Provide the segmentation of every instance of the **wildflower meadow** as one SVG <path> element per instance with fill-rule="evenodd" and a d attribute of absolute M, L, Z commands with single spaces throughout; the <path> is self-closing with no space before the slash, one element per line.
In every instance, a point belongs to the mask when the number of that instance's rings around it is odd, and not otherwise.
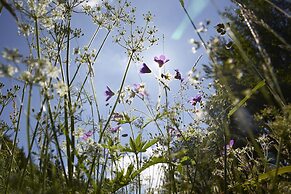
<path fill-rule="evenodd" d="M 47 194 L 51 193 L 78 194 L 94 193 L 99 194 L 180 194 L 213 193 L 222 194 L 243 193 L 264 194 L 291 193 L 291 18 L 291 0 L 145 0 L 0 0 L 0 194 Z"/>

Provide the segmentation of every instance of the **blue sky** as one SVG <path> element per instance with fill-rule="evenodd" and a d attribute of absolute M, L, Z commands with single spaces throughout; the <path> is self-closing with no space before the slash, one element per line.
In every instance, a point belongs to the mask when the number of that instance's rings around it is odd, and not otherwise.
<path fill-rule="evenodd" d="M 143 53 L 144 61 L 153 71 L 157 73 L 158 69 L 156 64 L 153 60 L 154 57 L 163 53 L 163 47 L 164 49 L 164 54 L 171 60 L 165 68 L 171 72 L 178 68 L 184 76 L 191 68 L 197 59 L 201 54 L 203 55 L 199 68 L 202 63 L 208 63 L 207 56 L 202 48 L 194 55 L 191 50 L 192 47 L 189 43 L 189 39 L 193 38 L 198 41 L 198 38 L 180 6 L 179 1 L 170 0 L 147 0 L 145 1 L 134 1 L 133 3 L 137 8 L 137 17 L 142 17 L 142 13 L 145 13 L 149 10 L 155 15 L 153 23 L 159 29 L 157 35 L 160 40 L 157 46 L 152 47 Z M 109 40 L 106 45 L 99 59 L 95 65 L 96 80 L 97 88 L 105 88 L 105 85 L 110 85 L 113 89 L 117 89 L 125 67 L 126 57 L 123 50 L 116 45 L 111 44 L 111 40 Z M 215 30 L 214 26 L 221 21 L 217 12 L 217 8 L 212 5 L 211 0 L 195 0 L 191 1 L 184 1 L 198 27 L 199 22 L 205 22 L 208 18 L 211 22 L 208 32 L 203 34 L 206 39 L 215 34 Z M 136 67 L 131 68 L 128 79 L 127 78 L 128 84 L 132 84 L 139 80 L 138 73 L 141 64 L 136 64 Z M 80 16 L 75 22 L 75 26 L 82 25 L 89 30 L 86 31 L 88 37 L 93 34 L 95 28 L 90 26 L 90 22 L 86 23 Z M 221 0 L 219 4 L 218 8 L 222 10 L 223 6 L 227 4 L 228 0 Z M 151 76 L 142 76 L 145 82 L 149 82 Z M 86 44 L 89 38 L 84 37 L 84 42 L 79 41 L 79 44 Z M 96 41 L 92 44 L 98 48 L 99 43 Z M 101 89 L 99 95 L 103 94 Z M 162 38 L 164 35 L 164 44 Z"/>
<path fill-rule="evenodd" d="M 189 43 L 189 39 L 199 40 L 189 21 L 186 17 L 182 9 L 178 0 L 137 0 L 132 2 L 137 9 L 137 18 L 142 17 L 142 13 L 145 13 L 150 10 L 154 16 L 153 24 L 157 26 L 158 30 L 157 36 L 160 40 L 158 45 L 152 47 L 143 53 L 144 61 L 152 70 L 154 74 L 158 74 L 158 66 L 153 60 L 154 57 L 163 54 L 164 47 L 164 54 L 171 60 L 165 65 L 165 69 L 173 74 L 175 69 L 179 69 L 183 76 L 185 77 L 187 73 L 192 67 L 199 56 L 203 55 L 202 59 L 196 68 L 201 71 L 202 64 L 208 63 L 207 55 L 202 47 L 198 52 L 193 54 L 191 50 L 192 46 Z M 104 106 L 106 105 L 104 93 L 106 86 L 110 86 L 111 90 L 117 91 L 119 87 L 126 64 L 127 57 L 119 46 L 112 43 L 112 38 L 107 42 L 98 60 L 94 66 L 95 74 L 94 82 L 100 107 L 104 113 L 108 113 L 108 107 Z M 222 11 L 225 6 L 230 4 L 229 0 L 221 0 L 215 5 L 213 0 L 185 0 L 185 4 L 190 14 L 198 27 L 200 22 L 211 21 L 208 32 L 201 34 L 206 40 L 210 37 L 216 35 L 214 26 L 218 23 L 222 22 L 218 14 L 218 10 Z M 12 17 L 8 14 L 6 10 L 3 10 L 0 16 L 0 48 L 1 52 L 5 48 L 19 48 L 20 52 L 24 54 L 27 53 L 27 46 L 24 38 L 19 36 L 16 25 Z M 93 25 L 88 17 L 78 16 L 74 18 L 73 26 L 84 29 L 85 36 L 77 41 L 73 42 L 73 47 L 82 46 L 88 44 L 90 38 L 94 32 L 96 27 Z M 157 95 L 158 85 L 152 73 L 151 75 L 141 75 L 142 81 L 146 83 L 146 86 L 151 96 L 153 101 L 156 101 Z M 132 66 L 127 77 L 126 85 L 132 85 L 140 81 L 139 70 L 142 64 L 138 63 Z M 20 83 L 12 79 L 0 78 L 0 81 L 6 83 L 7 87 Z M 37 108 L 39 103 L 38 90 L 34 89 L 34 108 Z M 101 39 L 97 38 L 93 43 L 92 48 L 98 49 Z M 193 90 L 193 92 L 188 94 L 188 97 L 196 95 L 197 92 Z M 10 115 L 7 114 L 3 116 L 8 119 Z M 178 87 L 178 82 L 176 82 L 173 87 Z M 86 68 L 81 71 L 85 75 Z M 142 22 L 138 18 L 137 23 Z M 4 62 L 0 56 L 0 62 Z M 80 79 L 83 79 L 81 74 Z"/>
<path fill-rule="evenodd" d="M 170 58 L 170 62 L 166 69 L 171 70 L 178 68 L 184 74 L 189 70 L 200 55 L 202 54 L 203 56 L 201 63 L 207 63 L 207 57 L 203 49 L 200 49 L 195 55 L 191 51 L 191 46 L 188 42 L 191 37 L 198 41 L 197 36 L 181 8 L 178 0 L 145 0 L 143 1 L 133 1 L 133 5 L 137 7 L 137 17 L 149 10 L 155 15 L 153 23 L 158 27 L 158 36 L 160 40 L 158 45 L 143 53 L 145 57 L 145 61 L 152 69 L 157 69 L 155 64 L 153 61 L 154 56 L 162 54 L 164 46 L 164 54 Z M 123 62 L 126 61 L 126 57 L 117 45 L 113 45 L 111 40 L 109 40 L 100 58 L 95 67 L 95 70 L 100 79 L 99 80 L 100 84 L 110 78 L 115 79 L 117 78 L 117 74 L 122 74 L 122 70 Z M 212 20 L 207 33 L 203 34 L 204 38 L 206 39 L 215 34 L 214 26 L 221 21 L 217 13 L 217 9 L 222 10 L 224 6 L 229 4 L 229 0 L 220 0 L 219 4 L 217 3 L 217 8 L 212 3 L 216 1 L 208 0 L 186 0 L 185 3 L 195 23 L 198 27 L 199 22 L 205 22 L 207 19 Z M 3 10 L 0 16 L 0 24 L 1 28 L 0 35 L 0 50 L 2 51 L 4 47 L 11 48 L 19 48 L 22 53 L 25 53 L 27 48 L 24 37 L 18 36 L 16 24 L 6 10 Z M 87 44 L 91 35 L 92 35 L 95 29 L 89 18 L 77 16 L 75 20 L 74 26 L 84 28 L 85 36 L 76 43 L 81 46 Z M 95 41 L 92 48 L 98 48 L 98 41 Z M 163 35 L 165 37 L 164 44 L 162 40 Z M 110 63 L 113 68 L 107 68 Z M 133 76 L 136 72 L 132 72 Z"/>

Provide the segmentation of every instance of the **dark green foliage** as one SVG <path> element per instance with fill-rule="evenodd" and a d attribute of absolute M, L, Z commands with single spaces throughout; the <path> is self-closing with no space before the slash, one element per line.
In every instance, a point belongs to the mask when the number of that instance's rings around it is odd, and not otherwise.
<path fill-rule="evenodd" d="M 281 166 L 289 165 L 290 155 L 289 155 L 290 127 L 288 127 L 290 120 L 287 107 L 291 100 L 291 61 L 290 48 L 291 20 L 283 13 L 277 10 L 276 6 L 281 7 L 287 14 L 291 5 L 289 1 L 271 1 L 275 4 L 270 4 L 264 0 L 253 1 L 243 0 L 233 1 L 237 7 L 236 11 L 227 10 L 224 15 L 230 22 L 229 28 L 221 24 L 219 30 L 220 35 L 224 30 L 229 36 L 220 36 L 218 41 L 216 40 L 211 49 L 210 56 L 214 58 L 216 62 L 204 67 L 208 76 L 216 80 L 215 85 L 217 92 L 217 96 L 211 97 L 207 106 L 210 118 L 215 118 L 218 122 L 214 124 L 224 123 L 228 123 L 225 131 L 222 124 L 218 127 L 212 127 L 208 128 L 215 131 L 219 134 L 235 140 L 235 148 L 244 149 L 253 146 L 254 151 L 250 151 L 253 155 L 255 162 L 245 160 L 251 168 L 246 171 L 241 171 L 242 160 L 236 160 L 236 153 L 228 159 L 229 176 L 228 184 L 234 184 L 230 181 L 237 182 L 237 186 L 231 187 L 233 191 L 243 191 L 264 193 L 269 191 L 278 192 L 279 186 L 277 185 L 283 184 L 291 178 L 287 175 L 280 176 L 272 181 L 256 181 L 251 185 L 240 185 L 240 183 L 248 180 L 251 174 L 256 177 L 259 174 L 275 168 Z M 257 139 L 263 135 L 270 141 L 267 155 L 264 151 Z M 266 80 L 266 85 L 257 92 L 252 92 L 251 89 L 262 80 Z M 253 94 L 243 103 L 239 103 L 244 97 Z M 269 111 L 268 117 L 260 115 L 265 111 Z M 230 109 L 237 106 L 236 112 L 230 112 Z M 232 113 L 229 122 L 226 115 Z M 232 47 L 227 46 L 230 41 L 233 42 Z M 213 126 L 213 122 L 211 119 L 209 124 Z"/>

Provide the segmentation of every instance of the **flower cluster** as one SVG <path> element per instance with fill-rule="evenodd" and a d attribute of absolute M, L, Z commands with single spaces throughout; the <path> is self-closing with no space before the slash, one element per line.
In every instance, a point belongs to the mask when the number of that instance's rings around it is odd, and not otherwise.
<path fill-rule="evenodd" d="M 132 16 L 135 12 L 135 8 L 131 6 L 131 3 L 125 0 L 119 0 L 117 4 L 114 5 L 105 0 L 97 1 L 95 5 L 91 5 L 87 3 L 83 4 L 82 7 L 83 11 L 92 18 L 93 23 L 108 30 L 112 30 L 115 27 L 120 27 L 122 23 L 131 23 L 132 21 Z"/>
<path fill-rule="evenodd" d="M 143 27 L 137 26 L 135 24 L 135 17 L 130 17 L 129 22 L 129 28 L 123 27 L 122 29 L 118 30 L 118 34 L 115 37 L 115 42 L 126 50 L 129 56 L 133 55 L 133 60 L 136 61 L 140 61 L 143 59 L 140 55 L 141 52 L 148 49 L 150 47 L 154 45 L 158 40 L 155 36 L 155 34 L 157 30 L 156 26 L 150 26 L 150 24 L 152 19 L 152 15 L 149 11 L 147 14 L 144 14 L 144 18 L 145 24 Z M 126 30 L 129 29 L 131 30 Z"/>
<path fill-rule="evenodd" d="M 171 136 L 174 137 L 178 137 L 178 138 L 182 136 L 181 131 L 172 127 L 168 127 L 168 131 Z"/>

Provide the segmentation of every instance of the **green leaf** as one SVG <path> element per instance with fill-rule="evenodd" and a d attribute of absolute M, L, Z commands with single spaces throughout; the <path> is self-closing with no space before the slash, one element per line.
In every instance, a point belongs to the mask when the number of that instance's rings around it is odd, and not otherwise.
<path fill-rule="evenodd" d="M 119 119 L 115 120 L 119 123 L 117 124 L 123 124 L 130 123 L 137 119 L 138 118 L 134 117 L 130 118 L 127 114 L 124 113 L 122 116 L 122 119 Z"/>
<path fill-rule="evenodd" d="M 124 174 L 124 169 L 122 169 L 116 173 L 116 179 L 119 180 L 123 178 Z"/>
<path fill-rule="evenodd" d="M 149 124 L 155 120 L 153 119 L 149 119 L 151 120 L 147 120 L 141 128 L 143 129 L 144 128 Z"/>
<path fill-rule="evenodd" d="M 132 173 L 134 169 L 134 165 L 132 164 L 130 164 L 127 169 L 126 173 L 125 178 L 128 179 Z"/>
<path fill-rule="evenodd" d="M 114 140 L 110 139 L 108 141 L 108 145 L 110 148 L 113 144 L 113 141 Z"/>
<path fill-rule="evenodd" d="M 132 176 L 131 178 L 133 179 L 139 174 L 143 171 L 150 167 L 151 166 L 152 166 L 159 163 L 168 163 L 167 159 L 163 157 L 154 157 L 152 158 L 147 162 L 138 170 L 133 173 L 132 172 Z"/>
<path fill-rule="evenodd" d="M 163 157 L 153 157 L 152 159 L 147 162 L 138 170 L 135 170 L 134 172 L 134 166 L 132 163 L 127 169 L 125 177 L 124 174 L 124 169 L 122 169 L 119 173 L 118 171 L 117 177 L 113 180 L 110 182 L 114 185 L 112 188 L 111 192 L 115 192 L 121 188 L 127 185 L 137 176 L 143 171 L 153 165 L 160 163 L 167 163 L 167 160 Z"/>
<path fill-rule="evenodd" d="M 181 160 L 181 161 L 179 162 L 184 163 L 190 160 L 190 157 L 188 156 L 184 156 Z"/>
<path fill-rule="evenodd" d="M 245 98 L 240 101 L 236 106 L 235 104 L 235 107 L 230 110 L 228 114 L 228 118 L 229 118 L 244 104 L 258 89 L 262 88 L 265 84 L 265 80 L 260 81 L 254 88 L 253 88 L 249 94 L 245 96 Z"/>
<path fill-rule="evenodd" d="M 129 147 L 124 147 L 120 149 L 122 153 L 123 152 L 133 152 L 134 154 L 134 150 L 133 150 Z"/>
<path fill-rule="evenodd" d="M 133 152 L 136 152 L 136 147 L 135 142 L 130 136 L 130 146 Z"/>
<path fill-rule="evenodd" d="M 177 171 L 181 174 L 183 173 L 183 167 L 180 163 L 177 167 Z"/>
<path fill-rule="evenodd" d="M 154 139 L 150 141 L 149 141 L 142 147 L 141 152 L 146 152 L 147 149 L 153 145 L 158 142 L 158 139 Z"/>
<path fill-rule="evenodd" d="M 258 176 L 258 179 L 254 178 L 249 180 L 243 183 L 245 184 L 242 185 L 251 185 L 256 183 L 256 181 L 260 181 L 258 182 L 274 177 L 276 174 L 276 169 L 275 169 L 273 170 L 272 170 L 268 172 L 261 174 Z M 291 166 L 284 166 L 286 167 L 282 167 L 278 169 L 277 175 L 279 175 L 287 173 L 291 173 Z"/>
<path fill-rule="evenodd" d="M 276 169 L 270 171 L 259 175 L 258 179 L 260 180 L 258 181 L 261 181 L 272 177 L 275 176 L 276 172 Z M 285 174 L 286 173 L 290 173 L 291 171 L 291 166 L 284 166 L 286 167 L 282 167 L 278 169 L 277 175 Z"/>
<path fill-rule="evenodd" d="M 136 139 L 135 142 L 136 145 L 139 149 L 140 147 L 142 142 L 142 138 L 141 134 L 139 134 Z"/>

